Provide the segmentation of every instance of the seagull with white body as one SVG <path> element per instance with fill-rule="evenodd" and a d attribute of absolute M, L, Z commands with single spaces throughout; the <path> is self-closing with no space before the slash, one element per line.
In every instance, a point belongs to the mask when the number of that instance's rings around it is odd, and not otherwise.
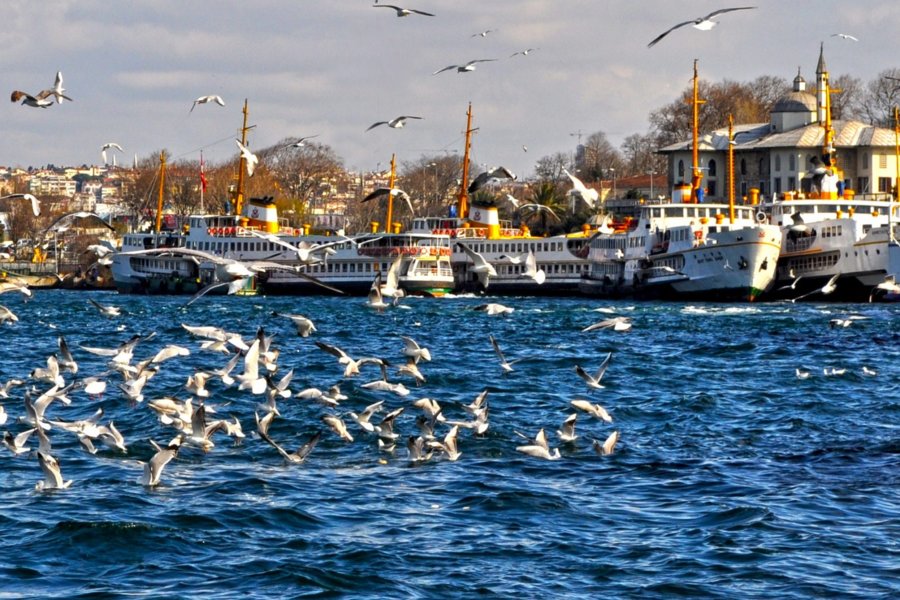
<path fill-rule="evenodd" d="M 223 99 L 218 95 L 204 95 L 194 100 L 191 107 L 189 111 L 189 115 L 198 104 L 206 104 L 212 102 L 224 107 L 225 103 Z"/>
<path fill-rule="evenodd" d="M 516 53 L 511 54 L 509 58 L 511 58 L 518 55 L 526 56 L 530 54 L 530 53 L 539 49 L 540 48 L 527 48 L 527 49 L 520 51 L 514 52 Z"/>
<path fill-rule="evenodd" d="M 318 443 L 321 437 L 321 431 L 317 431 L 303 444 L 294 452 L 289 452 L 277 443 L 269 436 L 267 430 L 265 433 L 260 431 L 260 437 L 274 448 L 287 462 L 298 464 L 304 462 L 309 455 Z"/>
<path fill-rule="evenodd" d="M 572 413 L 566 418 L 561 427 L 557 432 L 560 441 L 567 443 L 575 441 L 578 437 L 575 431 L 575 428 L 577 420 L 577 413 Z"/>
<path fill-rule="evenodd" d="M 605 408 L 598 404 L 594 404 L 585 400 L 576 399 L 571 401 L 570 404 L 575 408 L 583 411 L 595 417 L 608 423 L 612 423 L 612 418 Z"/>
<path fill-rule="evenodd" d="M 57 459 L 48 454 L 38 451 L 38 460 L 44 475 L 44 480 L 40 481 L 36 484 L 35 489 L 39 491 L 54 489 L 66 489 L 72 484 L 71 480 L 64 482 Z"/>
<path fill-rule="evenodd" d="M 557 221 L 561 220 L 559 216 L 553 211 L 551 207 L 542 204 L 532 203 L 528 203 L 520 206 L 517 211 L 521 215 L 526 218 L 529 218 L 542 213 L 545 213 Z"/>
<path fill-rule="evenodd" d="M 399 336 L 404 343 L 404 347 L 402 351 L 403 355 L 411 358 L 416 362 L 423 360 L 427 362 L 431 361 L 431 355 L 429 349 L 419 345 L 415 340 L 407 336 Z"/>
<path fill-rule="evenodd" d="M 795 368 L 795 374 L 798 379 L 808 379 L 810 376 L 810 372 L 807 370 L 799 368 Z"/>
<path fill-rule="evenodd" d="M 354 441 L 353 437 L 349 432 L 345 424 L 341 418 L 335 415 L 322 415 L 322 421 L 332 429 L 332 431 L 345 441 L 349 443 Z"/>
<path fill-rule="evenodd" d="M 602 389 L 603 387 L 600 382 L 608 367 L 611 359 L 611 352 L 609 352 L 594 375 L 589 374 L 580 366 L 576 365 L 575 370 L 578 375 L 586 382 L 588 386 L 594 389 Z"/>
<path fill-rule="evenodd" d="M 535 255 L 530 248 L 525 259 L 525 268 L 522 274 L 523 277 L 531 278 L 536 284 L 541 285 L 546 280 L 546 274 L 544 270 L 538 268 Z"/>
<path fill-rule="evenodd" d="M 408 460 L 414 463 L 429 461 L 432 456 L 433 450 L 429 448 L 426 452 L 426 440 L 420 436 L 419 437 L 409 436 L 407 442 Z"/>
<path fill-rule="evenodd" d="M 398 188 L 379 187 L 362 199 L 361 202 L 367 202 L 374 199 L 378 199 L 390 197 L 404 200 L 412 215 L 415 216 L 415 212 L 409 195 L 404 191 Z"/>
<path fill-rule="evenodd" d="M 860 41 L 855 36 L 843 33 L 835 33 L 830 35 L 832 36 L 830 37 L 838 37 L 842 39 L 856 42 Z"/>
<path fill-rule="evenodd" d="M 561 458 L 560 452 L 558 448 L 550 449 L 543 429 L 541 429 L 536 436 L 533 443 L 516 447 L 517 452 L 518 451 L 537 458 L 542 458 L 546 460 L 557 460 Z"/>
<path fill-rule="evenodd" d="M 490 277 L 497 276 L 496 270 L 491 263 L 486 260 L 483 255 L 471 249 L 462 243 L 458 243 L 459 247 L 462 248 L 473 264 L 469 269 L 469 271 L 476 274 L 479 281 L 485 289 L 489 286 L 490 281 Z"/>
<path fill-rule="evenodd" d="M 836 290 L 838 280 L 841 274 L 836 272 L 823 287 L 817 289 L 792 299 L 791 302 L 795 302 L 814 294 L 820 293 L 823 295 L 828 295 L 832 293 Z"/>
<path fill-rule="evenodd" d="M 299 314 L 290 314 L 273 312 L 271 316 L 288 318 L 295 325 L 298 337 L 308 337 L 313 332 L 317 331 L 313 322 L 309 318 Z"/>
<path fill-rule="evenodd" d="M 516 180 L 517 176 L 508 169 L 502 166 L 497 166 L 481 173 L 469 184 L 468 193 L 473 194 L 477 191 L 485 187 L 491 183 L 502 180 Z"/>
<path fill-rule="evenodd" d="M 63 86 L 63 77 L 61 71 L 58 71 L 55 78 L 53 87 L 47 90 L 43 90 L 38 96 L 45 95 L 44 97 L 48 97 L 52 96 L 58 104 L 62 104 L 64 99 L 65 100 L 73 101 L 70 97 L 64 95 L 65 89 Z"/>
<path fill-rule="evenodd" d="M 369 405 L 359 414 L 350 411 L 347 415 L 365 431 L 371 433 L 375 431 L 375 425 L 369 421 L 381 408 L 384 403 L 383 400 Z"/>
<path fill-rule="evenodd" d="M 0 306 L 0 324 L 11 322 L 18 322 L 19 318 L 8 308 L 4 306 Z"/>
<path fill-rule="evenodd" d="M 396 17 L 404 17 L 408 16 L 412 14 L 416 14 L 424 16 L 435 16 L 434 14 L 419 10 L 400 7 L 395 5 L 381 4 L 374 4 L 373 7 L 385 7 L 393 9 L 396 11 Z"/>
<path fill-rule="evenodd" d="M 40 216 L 41 212 L 40 203 L 39 199 L 30 193 L 15 193 L 0 197 L 0 199 L 24 199 L 30 202 L 34 216 Z"/>
<path fill-rule="evenodd" d="M 121 316 L 121 309 L 118 307 L 110 305 L 102 305 L 91 298 L 87 300 L 91 304 L 99 311 L 101 315 L 108 317 L 116 317 Z"/>
<path fill-rule="evenodd" d="M 413 406 L 422 410 L 426 417 L 434 421 L 443 422 L 446 420 L 442 412 L 442 408 L 436 400 L 428 398 L 421 398 L 413 403 Z"/>
<path fill-rule="evenodd" d="M 516 310 L 512 307 L 508 307 L 499 303 L 488 303 L 473 307 L 473 310 L 481 311 L 491 316 L 510 314 Z"/>
<path fill-rule="evenodd" d="M 446 435 L 442 442 L 431 442 L 429 446 L 436 449 L 440 449 L 450 461 L 454 461 L 458 460 L 462 453 L 458 451 L 457 437 L 459 428 L 457 425 L 453 425 Z"/>
<path fill-rule="evenodd" d="M 32 434 L 35 432 L 36 428 L 30 428 L 14 436 L 8 431 L 4 432 L 2 443 L 16 456 L 30 452 L 30 448 L 25 445 Z"/>
<path fill-rule="evenodd" d="M 619 431 L 613 431 L 602 444 L 598 440 L 594 440 L 592 446 L 597 453 L 603 456 L 607 456 L 612 454 L 619 439 Z"/>
<path fill-rule="evenodd" d="M 501 367 L 506 374 L 513 371 L 512 365 L 522 359 L 516 359 L 512 361 L 507 361 L 498 343 L 493 335 L 489 334 L 489 339 L 496 354 L 497 354 Z"/>
<path fill-rule="evenodd" d="M 258 395 L 265 392 L 267 384 L 265 379 L 259 375 L 260 344 L 259 339 L 255 339 L 249 347 L 244 357 L 244 369 L 242 374 L 238 375 L 235 379 L 240 382 L 239 390 L 250 389 L 253 394 Z"/>
<path fill-rule="evenodd" d="M 141 484 L 148 487 L 154 487 L 159 485 L 164 468 L 176 457 L 182 443 L 182 436 L 178 435 L 164 448 L 160 447 L 155 441 L 150 440 L 151 445 L 156 449 L 156 453 L 153 455 L 148 463 L 144 464 L 144 469 L 141 481 Z"/>
<path fill-rule="evenodd" d="M 122 146 L 117 143 L 113 142 L 107 142 L 101 146 L 101 156 L 104 164 L 107 164 L 107 150 L 112 149 L 117 150 L 120 152 L 124 152 Z"/>
<path fill-rule="evenodd" d="M 477 63 L 496 61 L 498 59 L 474 59 L 462 65 L 456 65 L 456 64 L 447 66 L 432 73 L 434 75 L 447 71 L 455 69 L 458 73 L 463 73 L 475 71 Z"/>
<path fill-rule="evenodd" d="M 319 137 L 320 133 L 315 135 L 307 136 L 298 138 L 293 142 L 284 147 L 286 148 L 300 148 L 306 146 L 306 141 L 314 138 Z"/>
<path fill-rule="evenodd" d="M 720 9 L 712 12 L 707 15 L 679 23 L 673 26 L 655 38 L 648 44 L 648 48 L 655 45 L 667 35 L 673 31 L 686 25 L 690 25 L 699 30 L 704 31 L 708 31 L 714 28 L 719 23 L 711 18 L 724 13 L 742 10 L 754 9 L 757 7 L 735 7 Z"/>
<path fill-rule="evenodd" d="M 398 129 L 404 127 L 407 119 L 417 119 L 421 121 L 422 117 L 409 115 L 402 115 L 386 121 L 378 121 L 369 126 L 365 131 L 368 131 L 381 125 L 386 125 L 391 128 Z"/>
<path fill-rule="evenodd" d="M 606 319 L 605 319 L 588 326 L 581 330 L 583 332 L 588 332 L 600 329 L 612 329 L 619 332 L 631 330 L 632 326 L 630 317 L 618 316 Z"/>
<path fill-rule="evenodd" d="M 252 177 L 259 162 L 257 155 L 253 153 L 239 140 L 235 139 L 235 141 L 240 151 L 240 155 L 244 159 L 248 176 Z"/>
<path fill-rule="evenodd" d="M 563 172 L 569 177 L 574 187 L 568 193 L 578 195 L 591 209 L 595 208 L 596 203 L 599 198 L 599 192 L 595 189 L 589 188 L 579 179 L 563 168 Z"/>
<path fill-rule="evenodd" d="M 22 99 L 21 105 L 24 105 L 36 108 L 47 108 L 53 105 L 53 102 L 46 97 L 35 96 L 19 90 L 14 90 L 11 94 L 11 102 L 15 103 Z"/>

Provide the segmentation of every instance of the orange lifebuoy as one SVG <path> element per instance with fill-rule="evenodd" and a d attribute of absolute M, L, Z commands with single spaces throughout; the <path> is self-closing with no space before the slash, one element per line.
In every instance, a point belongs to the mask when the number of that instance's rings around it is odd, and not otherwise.
<path fill-rule="evenodd" d="M 437 248 L 432 247 L 430 250 L 430 255 L 433 256 L 438 256 L 439 252 L 439 249 Z"/>
<path fill-rule="evenodd" d="M 207 235 L 214 236 L 215 234 L 215 229 L 213 228 L 208 228 L 207 233 L 209 234 Z"/>
<path fill-rule="evenodd" d="M 700 239 L 702 239 L 703 235 L 703 231 L 701 230 L 699 230 L 694 232 L 694 237 L 699 240 Z"/>

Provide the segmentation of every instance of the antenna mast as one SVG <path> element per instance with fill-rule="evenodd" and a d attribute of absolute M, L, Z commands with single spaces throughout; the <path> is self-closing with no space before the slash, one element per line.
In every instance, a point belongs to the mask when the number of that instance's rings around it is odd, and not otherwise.
<path fill-rule="evenodd" d="M 474 130 L 472 128 L 472 106 L 470 101 L 468 106 L 467 115 L 467 124 L 465 134 L 465 144 L 462 171 L 461 189 L 458 198 L 458 217 L 463 219 L 467 217 L 468 207 L 468 185 L 470 156 L 471 136 Z"/>

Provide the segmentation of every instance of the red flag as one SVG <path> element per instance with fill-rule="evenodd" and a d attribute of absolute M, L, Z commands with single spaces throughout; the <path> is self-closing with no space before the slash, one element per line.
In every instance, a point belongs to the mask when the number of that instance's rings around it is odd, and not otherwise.
<path fill-rule="evenodd" d="M 203 158 L 201 151 L 200 162 L 200 174 L 201 188 L 202 192 L 206 193 L 208 183 L 205 174 Z"/>

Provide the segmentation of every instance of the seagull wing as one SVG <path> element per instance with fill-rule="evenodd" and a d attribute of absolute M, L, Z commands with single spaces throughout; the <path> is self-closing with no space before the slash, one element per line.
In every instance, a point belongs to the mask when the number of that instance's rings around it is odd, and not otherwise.
<path fill-rule="evenodd" d="M 674 30 L 687 25 L 692 25 L 696 22 L 693 18 L 692 20 L 685 21 L 675 25 L 658 36 L 651 41 L 647 46 L 648 48 L 652 47 Z"/>
<path fill-rule="evenodd" d="M 389 122 L 385 121 L 380 121 L 374 123 L 367 128 L 366 131 L 368 131 L 378 126 L 383 125 L 385 125 Z"/>
<path fill-rule="evenodd" d="M 702 19 L 707 20 L 717 15 L 729 12 L 741 10 L 755 9 L 758 7 L 750 6 L 743 7 L 734 7 L 721 9 L 711 12 Z"/>
<path fill-rule="evenodd" d="M 447 71 L 455 69 L 459 67 L 459 65 L 450 65 L 446 67 L 436 71 L 431 74 L 434 75 Z"/>

